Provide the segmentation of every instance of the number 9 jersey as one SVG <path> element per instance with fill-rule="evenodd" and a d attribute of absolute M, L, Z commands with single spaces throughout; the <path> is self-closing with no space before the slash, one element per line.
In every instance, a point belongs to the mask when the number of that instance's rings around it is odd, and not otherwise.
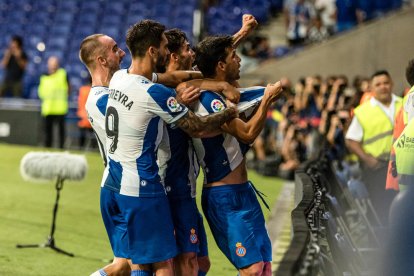
<path fill-rule="evenodd" d="M 125 69 L 117 71 L 113 76 L 109 86 L 109 96 L 107 105 L 105 121 L 106 141 L 106 148 L 108 161 L 103 178 L 103 186 L 123 195 L 138 197 L 152 197 L 165 196 L 165 191 L 160 179 L 156 153 L 165 131 L 165 123 L 172 124 L 189 112 L 187 108 L 177 102 L 175 90 L 154 83 L 142 76 L 128 73 Z"/>

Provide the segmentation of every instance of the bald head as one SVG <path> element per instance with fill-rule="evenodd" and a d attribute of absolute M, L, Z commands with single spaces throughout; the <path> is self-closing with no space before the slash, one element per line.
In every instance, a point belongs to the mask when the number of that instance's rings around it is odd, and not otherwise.
<path fill-rule="evenodd" d="M 105 48 L 102 42 L 102 39 L 107 36 L 103 34 L 95 34 L 87 37 L 82 41 L 80 46 L 79 57 L 80 59 L 88 68 L 93 69 L 95 68 L 95 65 L 94 60 L 98 57 L 96 56 L 103 55 L 105 52 Z"/>
<path fill-rule="evenodd" d="M 47 64 L 49 74 L 52 74 L 56 72 L 59 67 L 59 60 L 56 56 L 52 56 L 50 57 L 49 58 Z"/>

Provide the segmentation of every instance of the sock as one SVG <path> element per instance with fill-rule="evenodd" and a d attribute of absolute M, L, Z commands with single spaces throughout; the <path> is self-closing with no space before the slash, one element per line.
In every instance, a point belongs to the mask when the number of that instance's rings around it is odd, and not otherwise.
<path fill-rule="evenodd" d="M 104 270 L 103 268 L 101 269 L 97 271 L 96 271 L 89 276 L 107 276 L 107 274 Z"/>
<path fill-rule="evenodd" d="M 206 276 L 207 274 L 208 273 L 200 270 L 198 270 L 198 276 Z"/>
<path fill-rule="evenodd" d="M 151 271 L 141 270 L 132 270 L 131 272 L 131 276 L 152 276 L 152 272 Z"/>

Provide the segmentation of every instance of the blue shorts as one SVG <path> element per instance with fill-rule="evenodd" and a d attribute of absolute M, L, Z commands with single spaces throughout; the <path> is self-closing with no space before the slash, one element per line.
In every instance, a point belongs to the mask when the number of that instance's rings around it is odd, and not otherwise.
<path fill-rule="evenodd" d="M 200 253 L 200 245 L 202 244 L 206 246 L 206 235 L 201 221 L 202 228 L 200 228 L 200 218 L 201 214 L 199 212 L 194 198 L 174 198 L 170 197 L 169 199 L 175 232 L 178 249 L 180 253 L 186 253 L 191 252 Z M 206 250 L 203 250 L 203 253 L 206 253 Z"/>
<path fill-rule="evenodd" d="M 197 255 L 199 257 L 204 257 L 208 256 L 208 244 L 206 232 L 204 227 L 203 218 L 203 217 L 199 211 L 198 216 L 198 222 L 199 240 L 199 251 Z"/>
<path fill-rule="evenodd" d="M 214 187 L 203 188 L 202 199 L 202 206 L 204 213 L 217 244 L 220 249 L 237 269 L 243 268 L 258 262 L 271 262 L 272 256 L 271 243 L 265 225 L 265 220 L 254 190 L 249 182 L 242 184 L 225 185 Z"/>
<path fill-rule="evenodd" d="M 113 252 L 116 257 L 126 258 L 130 258 L 133 264 L 149 264 L 167 260 L 177 255 L 177 249 L 169 204 L 166 196 L 162 197 L 136 197 L 121 195 L 104 187 L 102 187 L 100 199 L 102 217 L 110 241 Z"/>

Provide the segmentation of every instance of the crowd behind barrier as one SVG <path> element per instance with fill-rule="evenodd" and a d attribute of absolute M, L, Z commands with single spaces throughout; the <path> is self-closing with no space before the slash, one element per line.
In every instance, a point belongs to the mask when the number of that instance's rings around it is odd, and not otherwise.
<path fill-rule="evenodd" d="M 338 179 L 335 167 L 323 153 L 318 158 L 303 164 L 295 173 L 295 209 L 291 212 L 292 222 L 292 239 L 290 245 L 274 275 L 375 275 L 377 267 L 376 263 L 380 257 L 381 247 L 385 232 L 385 228 L 378 219 L 370 220 L 370 213 L 376 213 L 371 204 L 363 183 L 353 177 L 344 182 Z"/>

